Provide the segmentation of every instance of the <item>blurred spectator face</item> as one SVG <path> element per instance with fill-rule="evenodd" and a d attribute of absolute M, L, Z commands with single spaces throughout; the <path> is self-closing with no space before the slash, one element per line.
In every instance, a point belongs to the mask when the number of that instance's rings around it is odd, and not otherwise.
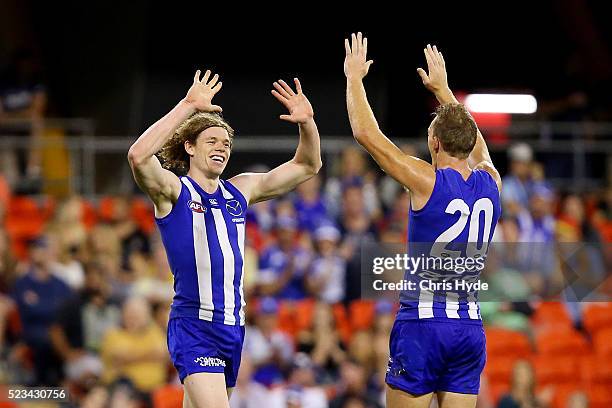
<path fill-rule="evenodd" d="M 262 298 L 258 306 L 256 323 L 259 329 L 265 334 L 270 334 L 277 328 L 278 324 L 278 320 L 277 316 L 278 310 L 278 304 L 276 300 L 272 298 Z"/>
<path fill-rule="evenodd" d="M 338 242 L 340 238 L 340 232 L 333 226 L 323 226 L 318 228 L 315 232 L 314 237 L 317 243 L 317 247 L 321 256 L 328 256 L 332 255 L 335 251 Z"/>
<path fill-rule="evenodd" d="M 584 220 L 584 209 L 583 202 L 578 196 L 574 195 L 570 195 L 565 199 L 563 209 L 564 214 L 568 216 L 572 219 L 580 223 Z"/>
<path fill-rule="evenodd" d="M 37 239 L 30 244 L 29 251 L 29 256 L 33 266 L 44 269 L 49 265 L 52 260 L 54 253 L 51 240 L 46 236 Z"/>
<path fill-rule="evenodd" d="M 294 359 L 293 364 L 292 370 L 290 376 L 290 382 L 295 385 L 306 387 L 314 386 L 316 382 L 315 379 L 315 374 L 313 369 L 313 365 L 312 361 L 309 356 L 305 353 L 297 353 Z"/>
<path fill-rule="evenodd" d="M 533 195 L 529 201 L 529 206 L 531 211 L 531 215 L 536 219 L 542 218 L 550 214 L 551 208 L 551 196 L 550 192 L 546 190 L 536 191 Z"/>
<path fill-rule="evenodd" d="M 106 407 L 109 398 L 108 391 L 102 386 L 97 386 L 90 390 L 81 403 L 81 408 L 102 408 Z"/>
<path fill-rule="evenodd" d="M 127 331 L 132 332 L 137 332 L 147 327 L 151 318 L 151 311 L 150 306 L 147 301 L 141 298 L 130 298 L 124 303 L 123 310 L 123 322 Z"/>
<path fill-rule="evenodd" d="M 292 202 L 288 200 L 280 200 L 276 202 L 275 211 L 278 218 L 284 217 L 289 218 L 295 218 L 296 213 Z"/>
<path fill-rule="evenodd" d="M 351 397 L 343 403 L 342 408 L 367 408 L 365 402 L 361 399 L 355 397 Z"/>
<path fill-rule="evenodd" d="M 361 187 L 357 186 L 351 186 L 344 189 L 343 200 L 343 216 L 349 218 L 355 216 L 362 216 L 365 211 L 363 199 L 363 192 Z"/>
<path fill-rule="evenodd" d="M 588 408 L 589 405 L 587 396 L 582 392 L 575 392 L 569 396 L 566 407 L 569 408 Z"/>
<path fill-rule="evenodd" d="M 299 195 L 306 199 L 310 199 L 313 200 L 317 198 L 319 194 L 320 188 L 321 183 L 319 174 L 315 176 L 304 182 L 299 185 L 296 189 Z"/>
<path fill-rule="evenodd" d="M 531 164 L 533 157 L 533 153 L 531 147 L 524 143 L 518 143 L 511 147 L 509 151 L 510 165 L 510 170 L 513 175 L 522 180 L 528 179 L 531 175 L 532 168 Z"/>
<path fill-rule="evenodd" d="M 100 296 L 104 297 L 107 293 L 108 287 L 103 275 L 103 271 L 100 266 L 95 264 L 91 264 L 86 268 L 85 275 L 84 290 L 93 296 Z"/>
<path fill-rule="evenodd" d="M 341 377 L 344 384 L 347 390 L 347 393 L 355 395 L 361 395 L 365 391 L 366 385 L 366 374 L 364 368 L 359 365 L 351 361 L 347 361 L 342 364 L 341 369 Z"/>
<path fill-rule="evenodd" d="M 61 204 L 56 214 L 56 220 L 60 223 L 80 223 L 82 219 L 83 215 L 82 208 L 82 203 L 80 197 L 76 196 L 72 196 Z"/>
<path fill-rule="evenodd" d="M 534 386 L 534 376 L 533 369 L 529 362 L 523 360 L 519 360 L 515 365 L 513 369 L 512 376 L 512 384 L 513 388 L 524 390 L 531 390 Z"/>
<path fill-rule="evenodd" d="M 292 218 L 284 217 L 279 217 L 277 224 L 277 237 L 279 246 L 284 249 L 293 247 L 295 239 L 296 229 L 297 225 L 296 221 Z"/>
<path fill-rule="evenodd" d="M 364 157 L 362 153 L 359 149 L 353 147 L 349 147 L 343 151 L 342 156 L 342 167 L 341 169 L 343 178 L 347 178 L 356 176 L 360 176 L 364 173 L 365 167 L 365 162 Z"/>
<path fill-rule="evenodd" d="M 129 200 L 125 197 L 116 197 L 113 202 L 113 221 L 118 222 L 128 220 L 130 217 L 130 205 Z"/>

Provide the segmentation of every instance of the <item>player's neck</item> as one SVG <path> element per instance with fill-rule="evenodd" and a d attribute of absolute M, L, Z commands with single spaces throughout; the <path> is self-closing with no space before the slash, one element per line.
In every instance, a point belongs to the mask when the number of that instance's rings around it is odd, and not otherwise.
<path fill-rule="evenodd" d="M 213 176 L 208 176 L 204 173 L 200 171 L 190 169 L 187 175 L 195 181 L 206 193 L 210 194 L 214 194 L 218 188 L 219 182 L 219 177 L 217 176 L 211 177 Z"/>
<path fill-rule="evenodd" d="M 450 168 L 454 169 L 462 175 L 465 180 L 469 177 L 472 171 L 466 159 L 460 159 L 445 154 L 441 154 L 437 157 L 436 166 L 437 169 Z"/>

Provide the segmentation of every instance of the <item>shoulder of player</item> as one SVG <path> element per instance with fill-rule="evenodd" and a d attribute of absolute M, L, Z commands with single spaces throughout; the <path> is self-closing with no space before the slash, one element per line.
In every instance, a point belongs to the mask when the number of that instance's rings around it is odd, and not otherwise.
<path fill-rule="evenodd" d="M 474 167 L 473 171 L 482 170 L 490 175 L 495 182 L 497 186 L 499 191 L 501 192 L 502 182 L 501 176 L 491 161 L 486 160 L 479 163 Z"/>

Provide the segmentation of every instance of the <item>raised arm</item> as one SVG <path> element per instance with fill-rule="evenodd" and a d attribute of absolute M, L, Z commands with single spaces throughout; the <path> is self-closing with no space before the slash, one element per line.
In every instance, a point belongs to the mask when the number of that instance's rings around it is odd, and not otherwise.
<path fill-rule="evenodd" d="M 447 75 L 445 61 L 442 54 L 434 44 L 433 48 L 429 43 L 424 49 L 428 70 L 427 74 L 422 68 L 418 68 L 417 71 L 421 78 L 425 87 L 433 93 L 440 104 L 459 103 L 448 85 Z M 473 169 L 481 168 L 490 173 L 496 182 L 501 192 L 501 177 L 493 164 L 485 141 L 479 129 L 477 131 L 477 139 L 474 148 L 468 158 L 468 162 Z"/>
<path fill-rule="evenodd" d="M 314 118 L 313 108 L 303 92 L 299 80 L 294 78 L 297 93 L 283 80 L 274 83 L 274 89 L 271 93 L 288 109 L 289 114 L 281 115 L 280 119 L 297 124 L 299 128 L 299 143 L 293 159 L 265 173 L 243 173 L 229 180 L 234 183 L 247 198 L 250 204 L 275 198 L 288 192 L 318 173 L 322 165 L 320 150 L 320 138 Z"/>
<path fill-rule="evenodd" d="M 345 39 L 346 56 L 344 66 L 344 70 L 347 80 L 347 91 L 346 96 L 348 113 L 353 135 L 357 142 L 366 149 L 384 171 L 404 186 L 410 190 L 412 194 L 422 195 L 427 197 L 431 194 L 435 180 L 435 172 L 432 165 L 422 160 L 404 153 L 382 133 L 368 102 L 362 79 L 367 75 L 370 66 L 374 61 L 367 61 L 367 38 L 362 38 L 362 33 L 351 35 L 351 44 Z"/>
<path fill-rule="evenodd" d="M 170 212 L 173 204 L 177 199 L 181 189 L 181 183 L 177 176 L 169 170 L 164 169 L 155 155 L 173 135 L 180 124 L 194 113 L 198 111 L 221 112 L 221 107 L 212 104 L 212 99 L 222 86 L 221 82 L 217 82 L 219 77 L 215 74 L 209 82 L 211 71 L 206 71 L 201 81 L 199 69 L 194 76 L 193 83 L 184 98 L 169 112 L 146 130 L 129 149 L 128 158 L 136 183 L 151 199 L 155 206 L 156 216 L 162 217 Z"/>

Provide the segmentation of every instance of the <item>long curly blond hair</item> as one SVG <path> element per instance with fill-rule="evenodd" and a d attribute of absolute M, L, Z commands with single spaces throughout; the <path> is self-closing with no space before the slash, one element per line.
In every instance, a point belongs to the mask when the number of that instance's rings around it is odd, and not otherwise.
<path fill-rule="evenodd" d="M 176 130 L 173 136 L 167 141 L 158 154 L 164 168 L 169 170 L 178 175 L 184 175 L 188 172 L 190 163 L 190 156 L 186 151 L 184 145 L 187 140 L 194 145 L 201 132 L 210 127 L 220 127 L 225 129 L 228 133 L 231 141 L 233 139 L 234 131 L 230 125 L 218 113 L 200 112 L 194 114 L 183 122 Z"/>

